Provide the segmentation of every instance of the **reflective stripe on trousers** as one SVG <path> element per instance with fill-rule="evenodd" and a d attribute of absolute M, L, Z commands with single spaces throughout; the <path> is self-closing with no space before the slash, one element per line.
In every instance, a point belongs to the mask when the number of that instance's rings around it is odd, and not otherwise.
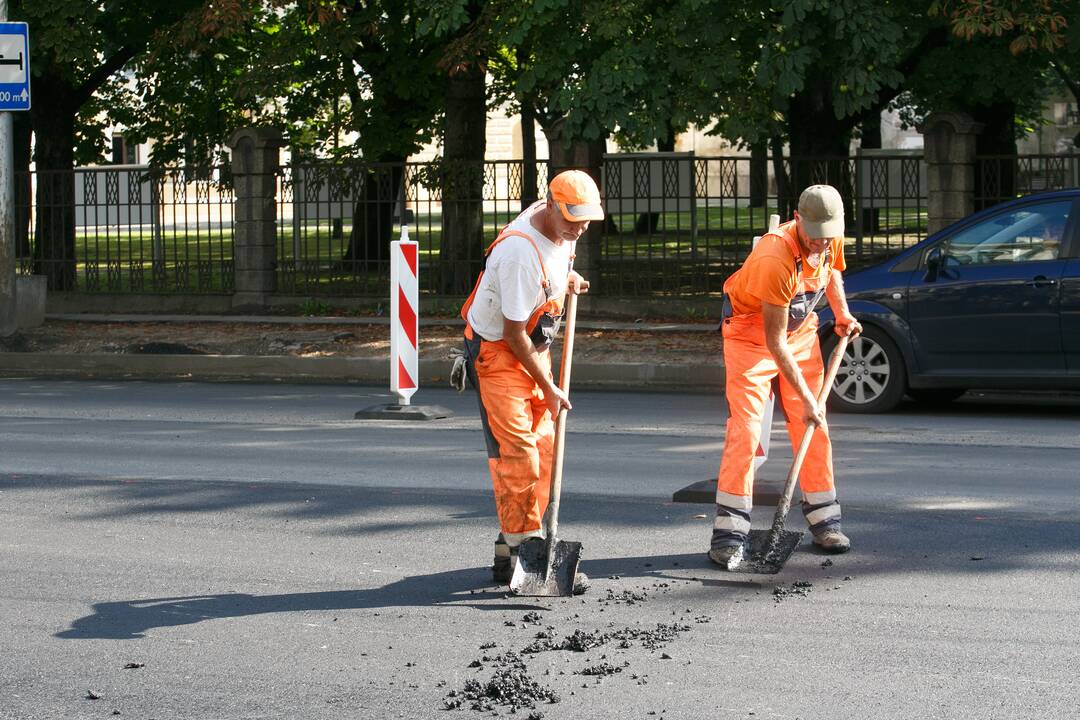
<path fill-rule="evenodd" d="M 724 448 L 718 477 L 717 500 L 717 519 L 713 529 L 712 547 L 740 544 L 747 536 L 752 503 L 754 472 L 753 461 L 762 431 L 762 418 L 771 380 L 779 375 L 779 370 L 764 341 L 764 329 L 760 314 L 729 317 L 723 323 L 726 394 L 729 410 Z M 827 424 L 816 430 L 799 474 L 799 483 L 804 497 L 803 510 L 812 531 L 817 533 L 831 526 L 839 527 L 841 517 L 833 482 L 831 444 Z M 816 333 L 816 315 L 811 315 L 800 329 L 788 336 L 789 347 L 811 391 L 817 395 L 823 382 L 824 370 Z M 788 435 L 795 449 L 800 445 L 804 431 L 803 405 L 796 389 L 780 375 L 780 397 L 787 420 Z"/>
<path fill-rule="evenodd" d="M 548 505 L 554 436 L 554 424 L 539 388 L 505 343 L 483 341 L 478 337 L 464 341 L 469 380 L 477 390 L 482 424 L 488 453 L 488 462 L 502 535 L 508 545 L 514 548 L 527 537 L 542 536 L 542 517 Z M 539 355 L 540 362 L 550 377 L 550 353 L 544 352 Z"/>

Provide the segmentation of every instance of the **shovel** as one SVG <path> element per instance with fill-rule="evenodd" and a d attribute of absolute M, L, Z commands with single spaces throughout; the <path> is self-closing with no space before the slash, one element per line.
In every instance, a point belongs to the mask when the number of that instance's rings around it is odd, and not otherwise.
<path fill-rule="evenodd" d="M 558 540 L 556 536 L 560 501 L 567 409 L 563 407 L 556 417 L 549 504 L 544 517 L 544 537 L 530 537 L 518 546 L 518 561 L 510 582 L 510 589 L 515 595 L 546 597 L 572 596 L 575 578 L 581 556 L 581 543 Z M 568 297 L 567 318 L 558 387 L 568 394 L 576 321 L 577 295 L 572 293 Z"/>
<path fill-rule="evenodd" d="M 748 540 L 749 550 L 735 555 L 729 563 L 727 570 L 735 572 L 762 574 L 777 574 L 800 542 L 804 532 L 783 529 L 789 511 L 795 485 L 817 424 L 808 423 L 785 483 L 784 490 L 776 509 L 770 530 L 752 530 Z M 850 339 L 844 335 L 839 341 L 830 358 L 829 366 L 817 399 L 819 407 L 824 407 Z"/>

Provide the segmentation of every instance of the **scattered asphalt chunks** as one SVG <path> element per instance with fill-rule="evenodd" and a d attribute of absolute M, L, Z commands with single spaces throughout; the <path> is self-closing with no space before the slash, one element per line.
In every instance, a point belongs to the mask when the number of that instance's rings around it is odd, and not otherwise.
<path fill-rule="evenodd" d="M 778 585 L 774 587 L 773 594 L 776 603 L 778 603 L 791 597 L 806 597 L 813 586 L 813 584 L 807 581 L 795 581 L 788 586 Z"/>
<path fill-rule="evenodd" d="M 559 607 L 566 608 L 566 598 L 546 613 L 531 611 L 513 618 L 503 618 L 502 627 L 530 633 L 527 637 L 483 641 L 479 650 L 488 651 L 466 665 L 478 675 L 464 683 L 464 688 L 450 691 L 444 699 L 445 710 L 466 709 L 497 715 L 502 712 L 535 720 L 544 717 L 543 705 L 571 701 L 575 691 L 609 682 L 648 684 L 650 667 L 660 672 L 660 665 L 690 664 L 690 660 L 668 646 L 698 625 L 711 622 L 711 618 L 692 608 L 671 609 L 670 622 L 615 622 L 620 614 L 640 617 L 640 610 L 629 610 L 625 606 L 639 606 L 672 592 L 680 582 L 698 583 L 696 576 L 632 588 L 606 589 L 601 596 L 579 601 L 586 606 L 566 618 L 563 628 L 550 623 Z M 808 597 L 814 583 L 797 579 L 789 584 L 774 586 L 771 596 L 777 604 L 792 597 Z M 556 670 L 550 662 L 542 661 L 544 678 L 530 676 L 530 666 L 541 654 L 565 652 L 566 670 Z M 829 558 L 820 564 L 827 572 L 835 563 Z M 583 657 L 584 662 L 578 666 L 573 660 Z M 621 580 L 621 576 L 611 575 L 608 580 Z M 663 601 L 670 610 L 670 597 Z M 566 683 L 573 678 L 577 684 Z"/>
<path fill-rule="evenodd" d="M 493 676 L 485 682 L 473 679 L 466 681 L 462 691 L 451 690 L 444 701 L 446 709 L 468 708 L 479 711 L 496 711 L 496 706 L 506 706 L 512 714 L 516 714 L 519 708 L 535 709 L 538 703 L 557 703 L 561 700 L 553 690 L 542 685 L 528 675 L 527 667 L 518 654 L 510 651 L 491 658 L 485 656 L 484 661 L 497 666 Z M 468 667 L 484 667 L 480 661 L 475 661 Z M 543 718 L 543 713 L 532 713 L 529 718 Z"/>
<path fill-rule="evenodd" d="M 469 663 L 466 667 L 479 671 L 494 669 L 489 679 L 468 679 L 461 690 L 450 690 L 444 699 L 445 709 L 465 709 L 498 714 L 500 707 L 510 714 L 519 715 L 526 709 L 532 711 L 527 718 L 543 718 L 543 711 L 537 707 L 562 701 L 559 693 L 530 676 L 527 661 L 541 653 L 561 651 L 572 653 L 585 653 L 608 646 L 620 654 L 638 647 L 650 651 L 662 649 L 693 626 L 688 622 L 679 622 L 619 626 L 612 622 L 605 629 L 589 630 L 578 627 L 562 632 L 554 625 L 544 625 L 544 616 L 534 611 L 527 613 L 518 620 L 506 620 L 503 626 L 524 629 L 535 628 L 532 638 L 518 651 L 485 654 Z M 603 653 L 595 660 L 587 656 L 584 667 L 569 672 L 559 671 L 559 675 L 575 675 L 599 685 L 604 678 L 623 674 L 640 685 L 647 684 L 648 674 L 630 672 L 632 656 L 615 658 Z M 642 588 L 638 590 L 611 591 L 597 600 L 602 606 L 639 604 L 648 601 L 649 590 Z M 497 643 L 489 640 L 481 643 L 480 650 L 495 650 Z M 668 592 L 669 583 L 655 583 L 653 591 Z M 697 623 L 708 622 L 708 617 L 698 615 L 692 619 Z M 572 623 L 581 622 L 580 613 L 567 618 Z M 671 660 L 671 656 L 664 653 L 652 659 Z M 543 673 L 550 676 L 553 672 L 549 667 Z M 687 607 L 685 614 L 693 616 L 693 611 Z M 589 687 L 588 681 L 580 687 Z"/>

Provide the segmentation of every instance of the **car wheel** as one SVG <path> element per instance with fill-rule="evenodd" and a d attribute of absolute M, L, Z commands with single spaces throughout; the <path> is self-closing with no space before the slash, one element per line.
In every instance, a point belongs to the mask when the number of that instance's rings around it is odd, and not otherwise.
<path fill-rule="evenodd" d="M 906 371 L 901 353 L 895 344 L 884 331 L 872 326 L 864 326 L 863 332 L 849 343 L 829 396 L 829 405 L 838 411 L 852 413 L 877 413 L 890 411 L 900 402 L 906 390 Z M 829 356 L 839 339 L 836 335 L 832 334 L 826 343 L 825 354 Z"/>
<path fill-rule="evenodd" d="M 909 388 L 906 393 L 914 400 L 922 404 L 934 406 L 939 406 L 948 404 L 960 397 L 966 392 L 966 389 L 958 388 L 925 388 L 917 389 Z"/>

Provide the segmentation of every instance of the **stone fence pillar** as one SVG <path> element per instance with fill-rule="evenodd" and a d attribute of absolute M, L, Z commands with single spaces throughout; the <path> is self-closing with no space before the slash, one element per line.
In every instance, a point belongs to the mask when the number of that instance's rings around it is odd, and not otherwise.
<path fill-rule="evenodd" d="M 973 213 L 975 206 L 975 158 L 976 136 L 983 127 L 966 114 L 952 112 L 933 113 L 917 128 L 924 136 L 924 155 L 927 166 L 928 218 L 928 235 L 933 233 Z"/>
<path fill-rule="evenodd" d="M 264 307 L 268 296 L 276 290 L 276 191 L 277 175 L 280 165 L 279 151 L 283 143 L 281 132 L 273 128 L 244 128 L 235 132 L 227 142 L 231 150 L 231 164 L 235 193 L 234 216 L 234 263 L 235 285 L 233 307 Z"/>

